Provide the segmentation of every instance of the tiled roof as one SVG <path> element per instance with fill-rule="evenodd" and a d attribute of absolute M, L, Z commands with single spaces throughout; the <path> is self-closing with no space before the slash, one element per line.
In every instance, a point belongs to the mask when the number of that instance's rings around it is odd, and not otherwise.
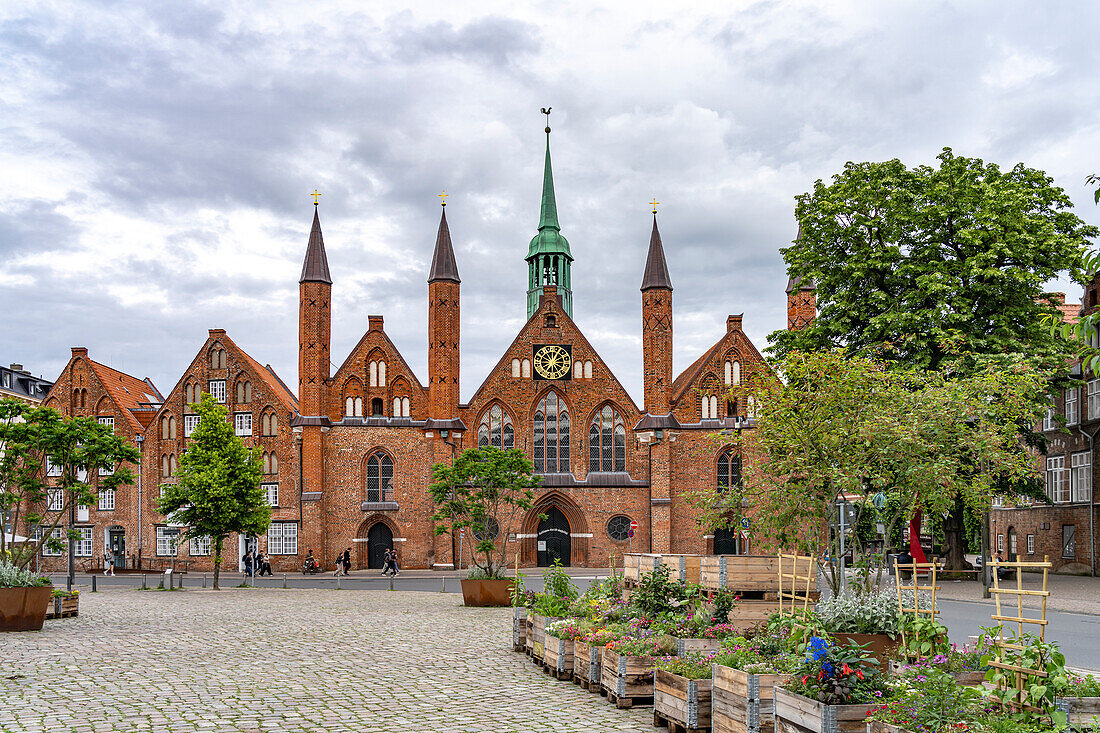
<path fill-rule="evenodd" d="M 702 355 L 678 376 L 674 379 L 671 389 L 670 396 L 673 403 L 678 402 L 686 391 L 694 382 L 698 374 L 703 368 L 719 351 L 725 340 L 725 335 L 718 342 Z"/>
<path fill-rule="evenodd" d="M 444 280 L 456 282 L 461 282 L 459 275 L 444 209 L 441 218 L 437 234 L 437 239 L 428 280 L 429 283 Z"/>
<path fill-rule="evenodd" d="M 332 284 L 317 210 L 315 206 L 315 214 L 309 239 L 300 279 L 300 283 L 309 282 L 319 282 Z"/>
<path fill-rule="evenodd" d="M 651 239 L 641 286 L 640 290 L 645 291 L 652 288 L 663 288 L 673 290 L 671 283 L 660 234 L 658 229 L 656 215 L 654 215 Z"/>
<path fill-rule="evenodd" d="M 257 374 L 267 385 L 288 411 L 292 412 L 298 410 L 298 401 L 270 366 L 262 366 L 241 348 L 227 335 L 218 337 L 224 339 L 236 348 L 239 353 L 245 358 Z"/>
<path fill-rule="evenodd" d="M 105 388 L 118 406 L 124 409 L 135 430 L 142 430 L 148 422 L 143 423 L 137 414 L 146 410 L 149 403 L 163 403 L 163 397 L 150 380 L 143 380 L 89 359 L 88 362 Z"/>

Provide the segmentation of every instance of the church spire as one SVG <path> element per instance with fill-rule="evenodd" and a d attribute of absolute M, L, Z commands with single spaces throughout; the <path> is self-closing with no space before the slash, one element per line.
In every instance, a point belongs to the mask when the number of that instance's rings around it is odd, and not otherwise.
<path fill-rule="evenodd" d="M 529 265 L 529 279 L 527 317 L 532 317 L 539 306 L 543 288 L 550 285 L 555 286 L 563 308 L 568 315 L 572 316 L 571 267 L 572 257 L 568 241 L 560 232 L 553 179 L 550 146 L 549 107 L 541 110 L 547 117 L 543 185 L 538 232 L 530 242 L 528 254 L 525 258 Z"/>
<path fill-rule="evenodd" d="M 652 233 L 641 288 L 643 292 L 650 289 L 659 288 L 673 290 L 663 249 L 663 245 L 657 223 L 656 211 L 654 211 Z"/>
<path fill-rule="evenodd" d="M 332 285 L 319 219 L 317 203 L 315 201 L 315 213 L 299 283 L 312 282 L 319 282 Z"/>
<path fill-rule="evenodd" d="M 458 272 L 457 266 L 445 213 L 445 202 L 437 234 L 437 238 L 428 280 L 429 283 L 444 280 L 456 282 L 461 282 Z"/>

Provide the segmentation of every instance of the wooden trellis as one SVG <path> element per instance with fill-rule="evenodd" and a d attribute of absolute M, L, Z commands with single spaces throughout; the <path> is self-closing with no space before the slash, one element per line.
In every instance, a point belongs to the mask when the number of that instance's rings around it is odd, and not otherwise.
<path fill-rule="evenodd" d="M 779 588 L 778 592 L 779 612 L 781 616 L 804 617 L 810 608 L 811 588 L 816 588 L 816 575 L 817 563 L 815 557 L 778 553 L 778 574 Z M 798 587 L 800 581 L 805 584 L 800 594 Z M 800 608 L 796 608 L 796 604 L 800 604 Z"/>
<path fill-rule="evenodd" d="M 934 556 L 930 562 L 922 563 L 898 563 L 895 557 L 894 568 L 899 614 L 903 618 L 909 615 L 916 620 L 925 615 L 934 619 L 938 613 L 936 602 L 936 592 L 940 589 L 936 582 L 939 565 Z M 915 660 L 920 658 L 920 653 L 909 650 L 909 641 L 906 636 L 905 626 L 901 625 L 902 650 L 907 659 Z M 921 591 L 930 593 L 931 599 L 929 606 L 921 608 L 920 595 Z M 902 594 L 907 591 L 913 595 L 912 607 L 905 607 Z M 910 572 L 910 582 L 903 585 L 901 571 Z M 919 575 L 923 573 L 928 576 L 929 585 L 921 585 Z"/>
<path fill-rule="evenodd" d="M 1049 596 L 1048 585 L 1048 574 L 1052 566 L 1046 555 L 1043 562 L 1001 562 L 994 559 L 988 564 L 992 571 L 993 586 L 990 590 L 996 602 L 996 613 L 990 618 L 998 624 L 997 635 L 992 641 L 995 657 L 988 664 L 1004 673 L 997 685 L 998 690 L 1012 690 L 1014 694 L 1011 700 L 1000 702 L 1002 708 L 1013 712 L 1034 711 L 1040 710 L 1029 703 L 1025 685 L 1028 677 L 1047 678 L 1046 670 L 1022 667 L 1004 663 L 1005 650 L 1022 650 L 1026 646 L 1018 641 L 1029 624 L 1038 626 L 1038 636 L 1041 641 L 1045 639 L 1047 600 Z M 1025 569 L 1042 569 L 1042 590 L 1024 590 L 1021 572 Z M 1025 616 L 1023 602 L 1025 596 L 1035 596 L 1041 598 L 1041 605 L 1038 619 Z M 997 571 L 1001 568 L 1016 572 L 1016 587 L 1001 588 Z M 1002 605 L 1002 596 L 1016 597 L 1016 616 L 1007 615 Z M 1017 624 L 1017 641 L 1009 641 L 1004 638 L 1005 622 Z"/>

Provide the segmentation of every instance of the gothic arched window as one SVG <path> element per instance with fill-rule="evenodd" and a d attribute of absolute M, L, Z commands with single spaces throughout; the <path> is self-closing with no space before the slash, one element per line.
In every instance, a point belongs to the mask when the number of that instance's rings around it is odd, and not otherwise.
<path fill-rule="evenodd" d="M 534 468 L 537 473 L 569 473 L 570 439 L 568 407 L 564 401 L 556 392 L 550 392 L 539 404 L 534 417 Z"/>
<path fill-rule="evenodd" d="M 717 467 L 717 488 L 719 492 L 724 492 L 731 486 L 735 487 L 740 486 L 741 480 L 741 456 L 734 454 L 732 450 L 726 450 L 719 456 Z"/>
<path fill-rule="evenodd" d="M 478 430 L 478 448 L 490 446 L 500 449 L 505 450 L 514 448 L 514 429 L 511 417 L 499 404 L 494 404 L 490 409 L 483 413 Z"/>
<path fill-rule="evenodd" d="M 379 502 L 386 501 L 386 494 L 392 492 L 393 470 L 393 462 L 389 455 L 381 451 L 377 451 L 368 458 L 366 469 L 367 495 L 366 502 Z"/>
<path fill-rule="evenodd" d="M 621 416 L 609 406 L 606 406 L 593 417 L 589 430 L 590 472 L 620 472 L 625 471 L 625 427 Z"/>

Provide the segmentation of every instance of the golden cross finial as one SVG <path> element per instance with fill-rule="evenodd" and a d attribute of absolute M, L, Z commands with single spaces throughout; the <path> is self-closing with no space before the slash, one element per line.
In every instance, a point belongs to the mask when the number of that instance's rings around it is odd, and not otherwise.
<path fill-rule="evenodd" d="M 446 205 L 446 199 L 447 195 L 445 191 L 441 192 L 443 193 L 436 195 L 442 199 L 441 204 L 441 205 L 445 207 Z"/>
<path fill-rule="evenodd" d="M 655 196 L 654 199 L 649 203 L 651 204 L 653 208 L 652 210 L 655 215 L 657 212 L 657 207 L 661 203 L 656 201 Z"/>
<path fill-rule="evenodd" d="M 315 190 L 315 191 L 309 195 L 313 197 L 315 206 L 319 204 L 318 199 L 322 194 L 316 189 Z"/>

